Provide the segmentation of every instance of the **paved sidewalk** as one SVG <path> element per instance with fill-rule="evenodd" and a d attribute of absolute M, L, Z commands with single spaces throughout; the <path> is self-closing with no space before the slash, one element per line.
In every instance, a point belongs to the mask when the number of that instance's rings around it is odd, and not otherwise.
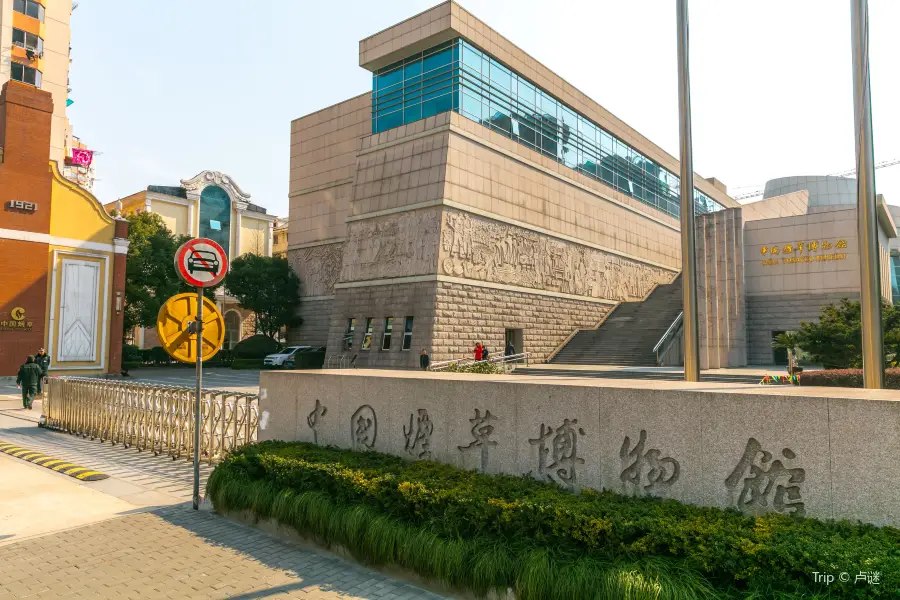
<path fill-rule="evenodd" d="M 195 512 L 186 504 L 121 517 L 58 533 L 0 547 L 0 600 L 72 598 L 77 599 L 226 599 L 237 600 L 295 598 L 322 600 L 337 598 L 408 600 L 439 600 L 443 597 L 323 553 L 278 540 L 263 533 L 205 512 Z"/>
<path fill-rule="evenodd" d="M 5 454 L 0 455 L 0 600 L 27 598 L 178 599 L 221 599 L 302 598 L 310 600 L 341 598 L 408 600 L 439 599 L 437 595 L 322 552 L 284 541 L 205 511 L 191 510 L 192 463 L 39 428 L 35 422 L 41 412 L 14 408 L 14 403 L 0 399 L 0 439 L 105 472 L 112 477 L 98 482 L 82 482 Z M 202 466 L 202 487 L 211 468 Z"/>

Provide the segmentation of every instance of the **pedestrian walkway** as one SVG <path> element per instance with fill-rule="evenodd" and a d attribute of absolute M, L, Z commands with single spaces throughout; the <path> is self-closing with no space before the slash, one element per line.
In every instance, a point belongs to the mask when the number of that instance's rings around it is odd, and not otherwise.
<path fill-rule="evenodd" d="M 54 534 L 0 547 L 0 600 L 25 598 L 48 599 L 227 599 L 236 600 L 296 598 L 322 600 L 330 599 L 439 600 L 441 596 L 395 580 L 327 554 L 288 543 L 206 512 L 195 512 L 186 504 L 133 514 Z"/>
<path fill-rule="evenodd" d="M 93 482 L 80 481 L 0 452 L 0 600 L 17 600 L 21 598 L 212 599 L 252 600 L 274 598 L 392 600 L 438 599 L 442 597 L 321 551 L 285 541 L 217 516 L 209 510 L 194 511 L 191 507 L 192 463 L 37 427 L 40 410 L 27 411 L 0 400 L 0 440 L 109 474 L 109 479 Z M 201 490 L 211 467 L 201 465 Z"/>

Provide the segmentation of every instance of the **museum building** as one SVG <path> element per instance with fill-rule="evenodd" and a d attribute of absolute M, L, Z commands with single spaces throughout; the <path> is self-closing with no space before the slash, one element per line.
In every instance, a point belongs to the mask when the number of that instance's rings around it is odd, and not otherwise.
<path fill-rule="evenodd" d="M 460 356 L 479 340 L 499 352 L 508 336 L 537 357 L 546 357 L 579 328 L 595 327 L 618 302 L 643 299 L 656 284 L 670 283 L 680 270 L 678 161 L 452 1 L 446 2 L 360 42 L 360 65 L 373 73 L 371 91 L 292 122 L 288 255 L 301 280 L 303 299 L 298 311 L 304 323 L 292 332 L 292 342 L 328 346 L 329 355 L 353 353 L 357 366 L 406 367 L 418 365 L 417 355 L 427 347 L 434 361 Z M 694 177 L 695 196 L 699 213 L 737 206 L 720 182 Z"/>
<path fill-rule="evenodd" d="M 477 341 L 500 353 L 508 341 L 538 362 L 651 365 L 680 363 L 681 266 L 679 212 L 680 199 L 679 162 L 454 2 L 446 2 L 359 42 L 360 65 L 372 73 L 372 91 L 292 121 L 288 258 L 301 279 L 300 326 L 291 330 L 290 343 L 327 346 L 329 359 L 342 355 L 358 367 L 416 367 L 423 348 L 437 361 L 467 356 Z M 762 201 L 741 206 L 719 180 L 693 175 L 697 219 L 698 295 L 702 368 L 776 363 L 771 337 L 816 317 L 824 303 L 859 295 L 859 261 L 856 246 L 855 181 L 836 177 L 793 177 L 770 181 Z M 878 198 L 884 293 L 891 298 L 890 240 L 897 237 L 889 209 Z"/>

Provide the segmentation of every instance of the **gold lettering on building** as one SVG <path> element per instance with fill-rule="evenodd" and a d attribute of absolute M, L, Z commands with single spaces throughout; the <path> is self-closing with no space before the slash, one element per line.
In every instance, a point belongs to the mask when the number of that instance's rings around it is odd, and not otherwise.
<path fill-rule="evenodd" d="M 761 261 L 762 266 L 768 266 L 782 264 L 793 264 L 840 260 L 846 259 L 846 253 L 840 253 L 818 254 L 820 248 L 824 250 L 837 249 L 847 249 L 847 242 L 844 238 L 833 243 L 826 240 L 801 241 L 794 244 L 776 245 L 771 246 L 767 245 L 761 247 L 760 252 L 763 256 L 770 256 L 795 254 L 795 256 L 785 256 L 783 260 L 775 258 L 766 258 Z"/>

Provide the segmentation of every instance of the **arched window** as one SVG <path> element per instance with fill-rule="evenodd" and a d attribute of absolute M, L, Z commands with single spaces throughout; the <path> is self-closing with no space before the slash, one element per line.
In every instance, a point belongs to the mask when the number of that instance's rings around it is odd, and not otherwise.
<path fill-rule="evenodd" d="M 225 323 L 225 346 L 229 349 L 233 349 L 241 339 L 241 320 L 240 316 L 237 312 L 232 310 L 226 313 L 224 317 Z"/>
<path fill-rule="evenodd" d="M 231 204 L 228 194 L 221 188 L 217 186 L 209 186 L 203 189 L 200 199 L 200 210 L 199 235 L 217 242 L 222 246 L 226 254 L 229 255 Z"/>

